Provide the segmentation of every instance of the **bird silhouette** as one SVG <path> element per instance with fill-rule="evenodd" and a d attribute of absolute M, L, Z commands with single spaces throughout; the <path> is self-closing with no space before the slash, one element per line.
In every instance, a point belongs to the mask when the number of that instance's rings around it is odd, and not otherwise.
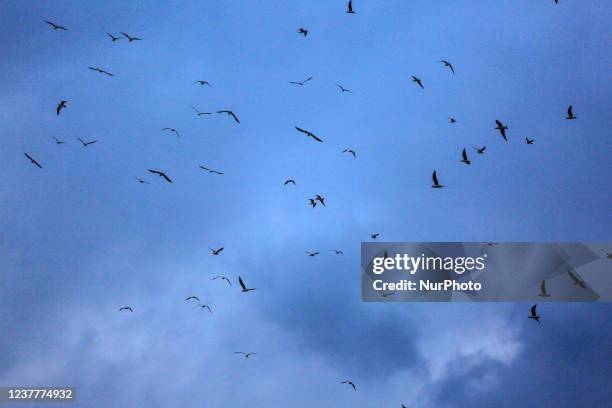
<path fill-rule="evenodd" d="M 568 107 L 566 120 L 572 120 L 577 118 L 575 115 L 574 117 L 572 105 L 571 105 Z"/>
<path fill-rule="evenodd" d="M 94 67 L 88 67 L 90 70 L 97 71 L 97 72 L 105 74 L 109 76 L 114 76 L 113 74 L 107 71 L 100 68 Z"/>
<path fill-rule="evenodd" d="M 164 172 L 156 170 L 153 170 L 149 169 L 148 171 L 155 174 L 159 175 L 159 176 L 164 178 L 167 182 L 172 183 L 172 181 Z"/>
<path fill-rule="evenodd" d="M 186 301 L 190 301 L 188 300 L 193 299 L 199 302 L 200 301 L 199 297 L 198 297 L 194 295 L 188 297 L 184 300 Z"/>
<path fill-rule="evenodd" d="M 244 356 L 245 358 L 249 358 L 252 355 L 257 355 L 257 353 L 251 352 L 245 352 L 237 351 L 239 352 L 234 352 L 234 354 L 240 354 Z"/>
<path fill-rule="evenodd" d="M 530 314 L 529 318 L 534 320 L 538 322 L 539 322 L 540 317 L 537 313 L 536 310 L 537 304 L 532 306 L 530 311 L 531 315 Z"/>
<path fill-rule="evenodd" d="M 316 200 L 311 198 L 307 199 L 309 200 L 309 205 L 313 208 L 315 208 L 317 204 Z"/>
<path fill-rule="evenodd" d="M 289 179 L 285 181 L 283 185 L 285 185 L 285 186 L 289 184 L 297 185 L 296 184 L 296 183 L 293 179 Z"/>
<path fill-rule="evenodd" d="M 457 122 L 455 118 L 453 117 L 448 117 L 449 123 L 455 123 Z"/>
<path fill-rule="evenodd" d="M 373 234 L 369 234 L 370 238 L 373 239 L 377 239 L 379 237 L 380 233 L 375 233 Z"/>
<path fill-rule="evenodd" d="M 414 82 L 423 89 L 424 89 L 421 79 L 413 75 L 412 76 L 412 81 Z"/>
<path fill-rule="evenodd" d="M 396 292 L 388 292 L 386 293 L 381 293 L 381 296 L 384 298 L 391 296 Z"/>
<path fill-rule="evenodd" d="M 290 84 L 298 85 L 302 86 L 307 82 L 313 79 L 313 77 L 310 77 L 306 79 L 300 82 L 301 81 L 289 81 Z"/>
<path fill-rule="evenodd" d="M 38 162 L 27 153 L 24 153 L 24 154 L 30 161 L 33 164 L 39 168 L 43 168 Z"/>
<path fill-rule="evenodd" d="M 569 269 L 568 274 L 573 281 L 575 285 L 577 285 L 584 289 L 586 289 L 586 286 L 583 280 L 580 279 L 575 273 L 570 270 Z"/>
<path fill-rule="evenodd" d="M 354 383 L 353 382 L 348 380 L 345 380 L 340 383 L 342 384 L 346 384 L 352 386 L 352 389 L 353 387 L 354 391 L 356 391 L 356 387 Z"/>
<path fill-rule="evenodd" d="M 200 168 L 206 171 L 207 171 L 212 174 L 222 175 L 225 173 L 217 171 L 206 167 L 205 166 L 199 165 Z"/>
<path fill-rule="evenodd" d="M 315 252 L 305 251 L 306 253 L 309 257 L 313 257 L 319 254 L 319 252 Z"/>
<path fill-rule="evenodd" d="M 200 111 L 192 105 L 191 104 L 192 109 L 196 112 L 198 116 L 206 115 L 210 115 L 213 113 L 211 112 L 204 112 Z"/>
<path fill-rule="evenodd" d="M 527 137 L 525 138 L 526 144 L 530 145 L 534 143 L 534 139 L 530 139 Z"/>
<path fill-rule="evenodd" d="M 352 4 L 352 0 L 349 0 L 347 7 L 347 9 L 346 13 L 351 14 L 356 14 L 356 13 L 353 9 Z"/>
<path fill-rule="evenodd" d="M 56 110 L 56 114 L 59 115 L 62 109 L 67 107 L 67 101 L 65 100 L 63 100 L 57 105 Z"/>
<path fill-rule="evenodd" d="M 219 255 L 222 250 L 223 252 L 224 247 L 222 247 L 216 250 L 212 248 L 209 247 L 209 248 L 212 252 L 212 255 Z"/>
<path fill-rule="evenodd" d="M 219 110 L 221 111 L 217 111 L 217 113 L 225 113 L 230 116 L 232 116 L 234 120 L 238 123 L 240 123 L 239 119 L 238 118 L 233 111 L 229 110 Z"/>
<path fill-rule="evenodd" d="M 346 149 L 341 152 L 343 153 L 347 153 L 352 154 L 355 159 L 356 157 L 356 152 L 354 150 L 348 149 Z"/>
<path fill-rule="evenodd" d="M 227 283 L 231 286 L 232 286 L 231 282 L 227 277 L 220 275 L 217 276 L 211 279 L 214 280 L 219 279 L 227 281 Z"/>
<path fill-rule="evenodd" d="M 451 63 L 447 61 L 443 60 L 439 61 L 441 62 L 445 65 L 443 66 L 450 68 L 451 71 L 454 75 L 455 73 L 454 69 Z"/>
<path fill-rule="evenodd" d="M 144 180 L 137 177 L 134 178 L 139 182 L 137 183 L 144 184 L 150 184 L 150 183 Z"/>
<path fill-rule="evenodd" d="M 66 143 L 62 140 L 61 140 L 54 136 L 52 136 L 58 146 L 59 145 Z"/>
<path fill-rule="evenodd" d="M 437 177 L 436 171 L 434 169 L 432 176 L 433 183 L 432 188 L 442 188 L 447 186 L 445 186 L 440 184 Z"/>
<path fill-rule="evenodd" d="M 325 197 L 320 196 L 322 195 L 317 194 L 315 198 L 315 200 L 320 202 L 323 206 L 326 206 L 325 201 L 324 203 Z"/>
<path fill-rule="evenodd" d="M 121 39 L 125 38 L 126 37 L 122 37 L 120 36 L 116 37 L 109 33 L 106 34 L 110 37 L 111 41 L 112 39 L 112 42 L 114 42 Z"/>
<path fill-rule="evenodd" d="M 550 294 L 547 293 L 546 287 L 545 280 L 543 280 L 540 285 L 540 292 L 538 296 L 543 297 L 550 297 Z"/>
<path fill-rule="evenodd" d="M 308 30 L 304 28 L 300 28 L 299 30 L 298 28 L 298 33 L 303 35 L 305 38 L 308 34 Z"/>
<path fill-rule="evenodd" d="M 167 127 L 160 129 L 163 131 L 168 131 L 176 134 L 177 137 L 180 138 L 180 134 L 179 133 L 176 129 L 168 127 Z"/>
<path fill-rule="evenodd" d="M 129 40 L 129 42 L 135 41 L 139 41 L 143 39 L 136 37 L 132 37 L 124 32 L 120 32 Z"/>
<path fill-rule="evenodd" d="M 473 147 L 473 149 L 479 154 L 484 154 L 485 149 L 486 151 L 486 146 L 481 147 L 483 148 Z"/>
<path fill-rule="evenodd" d="M 243 292 L 247 292 L 255 290 L 257 288 L 247 288 L 244 282 L 240 276 L 239 277 L 239 283 L 241 287 L 241 291 Z"/>
<path fill-rule="evenodd" d="M 338 255 L 343 255 L 343 251 L 335 249 L 333 249 L 329 251 L 336 253 L 334 254 Z"/>
<path fill-rule="evenodd" d="M 306 134 L 309 138 L 310 137 L 319 142 L 323 142 L 323 140 L 318 137 L 311 132 L 303 129 L 299 127 L 295 126 L 295 129 L 302 133 Z"/>
<path fill-rule="evenodd" d="M 466 164 L 469 165 L 471 164 L 471 162 L 468 158 L 465 147 L 462 151 L 462 158 L 461 162 Z"/>
<path fill-rule="evenodd" d="M 46 23 L 53 27 L 54 30 L 62 30 L 67 31 L 67 28 L 63 27 L 64 26 L 59 25 L 47 20 L 45 20 Z"/>
<path fill-rule="evenodd" d="M 94 140 L 87 142 L 86 142 L 82 139 L 77 137 L 77 140 L 79 140 L 83 146 L 84 147 L 86 147 L 90 145 L 94 144 L 98 142 L 98 140 Z"/>
<path fill-rule="evenodd" d="M 121 307 L 118 311 L 122 311 L 124 310 L 128 311 L 133 312 L 133 309 L 132 308 L 128 306 L 123 306 L 125 307 Z"/>
<path fill-rule="evenodd" d="M 210 86 L 208 87 L 212 87 L 212 86 L 208 81 L 202 80 L 198 80 L 194 82 L 194 84 L 198 84 L 202 86 L 205 85 Z"/>
<path fill-rule="evenodd" d="M 208 309 L 211 314 L 212 314 L 212 311 L 209 305 L 201 304 L 203 305 L 199 305 L 195 306 L 203 309 Z"/>
<path fill-rule="evenodd" d="M 496 120 L 496 127 L 495 129 L 499 131 L 501 135 L 507 143 L 508 140 L 506 134 L 506 130 L 509 128 L 501 122 L 502 121 Z"/>
<path fill-rule="evenodd" d="M 345 88 L 341 85 L 340 84 L 336 84 L 339 88 L 341 91 L 341 93 L 347 92 L 351 93 L 353 92 L 349 89 Z"/>

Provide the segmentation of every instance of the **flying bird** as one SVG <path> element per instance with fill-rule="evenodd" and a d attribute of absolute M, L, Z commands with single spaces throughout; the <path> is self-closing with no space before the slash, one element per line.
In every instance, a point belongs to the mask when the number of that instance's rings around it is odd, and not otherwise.
<path fill-rule="evenodd" d="M 67 28 L 63 27 L 64 26 L 59 25 L 47 20 L 45 20 L 46 23 L 53 27 L 54 30 L 58 30 L 58 29 L 62 30 L 67 31 Z"/>
<path fill-rule="evenodd" d="M 326 206 L 324 201 L 325 199 L 325 197 L 323 197 L 318 194 L 317 194 L 315 198 L 315 200 L 320 202 L 323 206 Z"/>
<path fill-rule="evenodd" d="M 121 307 L 118 311 L 121 311 L 126 310 L 132 312 L 133 312 L 132 308 L 128 306 L 123 306 L 125 307 Z"/>
<path fill-rule="evenodd" d="M 42 169 L 43 167 L 33 158 L 27 153 L 24 153 L 25 156 L 29 159 L 31 163 L 37 166 L 37 167 Z"/>
<path fill-rule="evenodd" d="M 82 144 L 85 147 L 90 146 L 88 145 L 94 144 L 98 142 L 98 140 L 94 140 L 87 142 L 86 142 L 80 138 L 77 137 L 77 141 L 78 139 Z"/>
<path fill-rule="evenodd" d="M 353 9 L 352 4 L 352 0 L 349 0 L 347 7 L 347 9 L 346 13 L 351 14 L 356 14 L 356 13 Z"/>
<path fill-rule="evenodd" d="M 379 237 L 380 233 L 376 233 L 374 234 L 369 234 L 370 238 L 373 239 L 377 239 Z"/>
<path fill-rule="evenodd" d="M 342 381 L 341 384 L 346 384 L 352 386 L 355 391 L 356 391 L 356 387 L 354 383 L 352 381 L 346 380 L 344 381 Z"/>
<path fill-rule="evenodd" d="M 586 289 L 586 286 L 584 282 L 574 273 L 570 270 L 569 269 L 568 274 L 570 277 L 574 282 L 574 284 L 579 286 L 584 289 Z"/>
<path fill-rule="evenodd" d="M 213 87 L 212 86 L 208 81 L 202 80 L 198 80 L 194 82 L 194 84 L 198 84 L 202 86 L 204 85 L 208 85 L 209 87 Z"/>
<path fill-rule="evenodd" d="M 550 293 L 549 295 L 546 290 L 545 280 L 543 280 L 540 285 L 540 292 L 538 296 L 543 297 L 550 297 Z"/>
<path fill-rule="evenodd" d="M 197 296 L 193 295 L 188 297 L 184 300 L 186 301 L 190 301 L 188 300 L 193 299 L 199 302 L 200 300 Z"/>
<path fill-rule="evenodd" d="M 172 183 L 172 181 L 164 172 L 156 170 L 153 170 L 149 169 L 148 171 L 155 174 L 159 175 L 159 176 L 164 178 L 167 182 Z"/>
<path fill-rule="evenodd" d="M 334 254 L 338 255 L 343 255 L 343 251 L 335 249 L 333 249 L 329 251 L 336 253 Z"/>
<path fill-rule="evenodd" d="M 198 116 L 207 115 L 209 115 L 213 113 L 211 112 L 202 112 L 200 111 L 192 105 L 191 104 L 192 109 L 196 112 Z"/>
<path fill-rule="evenodd" d="M 446 68 L 447 67 L 450 68 L 450 69 L 454 75 L 455 73 L 454 69 L 451 63 L 447 61 L 443 60 L 439 61 L 442 62 Z"/>
<path fill-rule="evenodd" d="M 94 67 L 88 67 L 90 70 L 97 71 L 97 72 L 105 74 L 109 76 L 114 76 L 113 74 L 107 71 L 100 68 Z"/>
<path fill-rule="evenodd" d="M 176 129 L 168 127 L 167 127 L 160 129 L 163 131 L 169 131 L 175 133 L 180 139 L 180 135 L 179 133 Z"/>
<path fill-rule="evenodd" d="M 209 247 L 209 248 L 212 252 L 212 255 L 219 255 L 222 250 L 223 252 L 224 247 L 222 247 L 216 250 L 212 248 Z"/>
<path fill-rule="evenodd" d="M 290 84 L 298 85 L 302 86 L 307 82 L 313 79 L 313 77 L 310 77 L 300 82 L 298 81 L 289 81 Z"/>
<path fill-rule="evenodd" d="M 341 152 L 343 153 L 349 153 L 353 155 L 355 159 L 356 157 L 356 152 L 354 150 L 348 149 L 346 149 Z"/>
<path fill-rule="evenodd" d="M 223 175 L 224 173 L 214 170 L 213 170 L 201 165 L 199 165 L 200 168 L 206 171 L 207 171 L 212 174 Z"/>
<path fill-rule="evenodd" d="M 232 116 L 234 120 L 238 123 L 240 123 L 239 119 L 237 117 L 234 113 L 233 111 L 229 110 L 220 110 L 222 111 L 217 111 L 217 113 L 226 113 L 227 115 Z"/>
<path fill-rule="evenodd" d="M 527 137 L 524 139 L 526 140 L 526 144 L 530 145 L 534 143 L 534 139 L 530 139 Z"/>
<path fill-rule="evenodd" d="M 254 355 L 258 354 L 257 353 L 251 352 L 245 352 L 237 351 L 239 352 L 234 352 L 234 354 L 240 354 L 244 355 L 245 358 L 249 358 L 249 356 Z"/>
<path fill-rule="evenodd" d="M 571 120 L 578 118 L 573 115 L 573 109 L 571 104 L 568 108 L 567 112 L 567 116 L 566 119 Z"/>
<path fill-rule="evenodd" d="M 455 118 L 453 117 L 448 117 L 449 123 L 455 123 L 457 122 Z"/>
<path fill-rule="evenodd" d="M 351 93 L 353 92 L 349 89 L 345 88 L 341 85 L 339 84 L 335 84 L 338 86 L 342 93 L 347 92 Z"/>
<path fill-rule="evenodd" d="M 139 182 L 137 183 L 144 184 L 150 184 L 150 183 L 144 180 L 137 177 L 134 178 Z"/>
<path fill-rule="evenodd" d="M 468 159 L 465 147 L 462 152 L 462 158 L 461 162 L 466 164 L 469 165 L 471 164 L 471 161 Z"/>
<path fill-rule="evenodd" d="M 208 309 L 211 314 L 212 314 L 212 311 L 210 307 L 208 306 L 210 305 L 206 305 L 205 304 L 201 305 L 197 305 L 196 307 L 204 308 Z"/>
<path fill-rule="evenodd" d="M 384 298 L 391 296 L 396 292 L 388 292 L 386 293 L 381 293 L 381 296 Z"/>
<path fill-rule="evenodd" d="M 319 252 L 315 252 L 305 251 L 306 253 L 309 257 L 313 257 L 319 254 Z"/>
<path fill-rule="evenodd" d="M 232 286 L 231 282 L 228 278 L 224 276 L 219 275 L 211 279 L 214 280 L 219 279 L 227 281 L 227 283 L 231 286 Z"/>
<path fill-rule="evenodd" d="M 143 39 L 136 37 L 132 37 L 124 32 L 121 32 L 121 34 L 123 34 L 129 41 L 129 42 L 141 40 Z"/>
<path fill-rule="evenodd" d="M 61 140 L 54 136 L 52 136 L 55 141 L 57 145 L 63 144 L 66 143 L 62 140 Z"/>
<path fill-rule="evenodd" d="M 315 208 L 317 203 L 316 203 L 315 199 L 310 198 L 308 199 L 309 201 L 309 205 L 313 206 L 311 207 L 314 208 Z"/>
<path fill-rule="evenodd" d="M 116 37 L 109 33 L 107 33 L 107 34 L 113 42 L 114 42 L 123 38 L 125 37 Z"/>
<path fill-rule="evenodd" d="M 479 154 L 484 154 L 485 149 L 486 151 L 486 146 L 481 147 L 483 148 L 473 147 L 475 151 Z"/>
<path fill-rule="evenodd" d="M 241 291 L 244 292 L 252 291 L 256 289 L 257 288 L 247 288 L 244 282 L 240 276 L 239 277 L 239 283 L 241 287 Z"/>
<path fill-rule="evenodd" d="M 507 143 L 508 140 L 505 132 L 508 128 L 508 127 L 498 120 L 496 120 L 496 127 L 495 129 L 499 131 L 501 135 Z"/>
<path fill-rule="evenodd" d="M 284 185 L 287 186 L 285 185 L 292 183 L 290 184 L 296 185 L 296 183 L 293 179 L 289 179 L 285 181 L 283 185 Z"/>
<path fill-rule="evenodd" d="M 59 116 L 61 109 L 66 108 L 67 101 L 63 100 L 57 105 L 56 112 Z"/>
<path fill-rule="evenodd" d="M 530 314 L 529 318 L 534 320 L 538 322 L 539 322 L 540 317 L 537 313 L 536 310 L 537 304 L 535 305 L 533 305 L 531 309 L 531 316 Z"/>
<path fill-rule="evenodd" d="M 323 142 L 323 140 L 319 138 L 311 132 L 295 126 L 295 129 L 305 134 L 309 137 L 310 137 L 319 142 Z"/>
<path fill-rule="evenodd" d="M 412 76 L 412 81 L 418 84 L 418 86 L 419 86 L 423 89 L 425 88 L 423 87 L 421 79 L 413 75 Z"/>
<path fill-rule="evenodd" d="M 308 30 L 303 28 L 300 28 L 298 31 L 299 34 L 303 34 L 304 37 L 306 37 L 308 33 Z"/>
<path fill-rule="evenodd" d="M 432 175 L 432 177 L 433 183 L 432 188 L 442 188 L 447 186 L 445 186 L 440 184 L 437 177 L 437 176 L 435 169 Z"/>

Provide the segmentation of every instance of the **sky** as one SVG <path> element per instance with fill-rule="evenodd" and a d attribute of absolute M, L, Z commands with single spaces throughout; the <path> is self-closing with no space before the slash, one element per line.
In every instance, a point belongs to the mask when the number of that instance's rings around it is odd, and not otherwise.
<path fill-rule="evenodd" d="M 78 401 L 68 407 L 222 407 L 243 405 L 253 407 L 429 407 L 604 406 L 612 396 L 610 304 L 540 304 L 541 325 L 528 319 L 528 303 L 363 303 L 360 299 L 360 243 L 376 232 L 384 242 L 468 241 L 611 242 L 612 144 L 610 136 L 612 11 L 607 1 L 545 0 L 454 1 L 353 1 L 357 15 L 346 14 L 346 1 L 229 1 L 110 1 L 0 2 L 0 129 L 2 133 L 0 203 L 0 386 L 75 386 Z M 219 114 L 197 117 L 191 105 L 202 111 L 234 110 L 241 123 Z M 309 208 L 307 199 L 319 193 L 326 197 L 326 207 Z M 212 314 L 183 299 L 195 294 L 212 308 Z M 496 118 L 508 125 L 508 143 L 494 130 Z M 238 274 L 257 290 L 244 294 L 237 289 Z M 294 130 L 297 125 L 324 139 L 321 144 Z M 173 179 L 172 185 L 146 169 L 162 169 Z M 143 41 L 109 40 L 123 31 Z M 433 169 L 446 189 L 431 189 Z M 459 163 L 462 148 L 467 148 L 471 166 Z M 565 120 L 567 105 L 573 105 L 577 120 Z M 113 78 L 87 69 L 89 65 L 110 71 Z M 59 116 L 54 111 L 60 99 L 69 102 Z M 206 174 L 198 165 L 220 170 L 224 175 Z M 24 158 L 25 151 L 41 163 L 41 170 Z M 53 30 L 44 19 L 67 27 L 67 31 Z M 477 155 L 471 147 L 487 145 L 485 155 Z M 340 382 L 348 378 L 357 385 L 357 392 Z M 411 81 L 411 74 L 422 79 L 424 90 Z M 84 148 L 76 138 L 99 142 Z M 288 84 L 313 76 L 303 87 Z M 228 275 L 233 286 L 212 277 Z M 451 61 L 455 76 L 439 61 Z M 301 26 L 310 30 L 306 38 L 296 32 Z M 246 359 L 234 351 L 259 353 Z M 194 85 L 197 80 L 208 80 L 212 87 Z M 180 137 L 160 129 L 177 128 Z M 308 257 L 304 251 L 320 251 L 320 256 Z M 225 249 L 213 257 L 209 247 Z M 355 149 L 356 159 L 341 151 Z M 128 304 L 134 313 L 117 311 Z M 353 91 L 341 93 L 336 83 Z M 53 135 L 66 143 L 56 146 Z"/>

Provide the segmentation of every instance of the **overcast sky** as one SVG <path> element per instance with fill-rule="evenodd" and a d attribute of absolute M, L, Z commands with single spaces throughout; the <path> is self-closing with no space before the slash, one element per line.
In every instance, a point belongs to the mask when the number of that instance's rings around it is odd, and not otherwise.
<path fill-rule="evenodd" d="M 78 407 L 401 407 L 606 406 L 612 396 L 610 304 L 540 304 L 541 325 L 528 319 L 529 304 L 372 304 L 360 302 L 360 243 L 376 232 L 382 241 L 611 241 L 612 173 L 610 45 L 612 14 L 608 1 L 546 0 L 452 1 L 354 1 L 355 15 L 345 14 L 346 1 L 108 1 L 0 2 L 0 130 L 2 134 L 0 201 L 0 386 L 69 385 L 77 387 Z M 198 117 L 189 105 L 202 111 L 235 110 L 241 124 L 220 113 Z M 212 314 L 183 300 L 194 294 L 213 309 Z M 144 40 L 112 42 L 106 33 L 119 35 L 123 31 Z M 496 118 L 509 125 L 507 144 L 494 129 Z M 258 290 L 244 294 L 237 289 L 238 274 Z M 307 198 L 325 195 L 327 207 L 309 208 Z M 295 131 L 294 125 L 310 130 L 325 141 L 321 144 Z M 163 169 L 174 181 L 170 185 L 146 169 Z M 435 169 L 445 189 L 431 189 L 431 173 Z M 462 148 L 468 149 L 472 166 L 459 163 Z M 58 118 L 54 110 L 61 99 L 69 102 Z M 30 165 L 23 152 L 37 158 L 43 169 Z M 69 31 L 53 30 L 44 19 L 66 26 Z M 198 164 L 222 171 L 223 175 L 207 174 Z M 443 59 L 453 62 L 456 76 L 439 62 Z M 564 120 L 570 103 L 578 120 Z M 234 286 L 212 278 L 218 274 L 229 276 Z M 411 74 L 423 79 L 424 90 L 410 81 Z M 208 247 L 226 247 L 219 256 L 212 256 Z M 485 155 L 476 155 L 471 146 L 486 146 Z M 89 70 L 88 66 L 104 68 L 112 77 Z M 99 141 L 85 148 L 75 138 Z M 258 352 L 247 360 L 234 351 Z M 313 76 L 303 87 L 288 84 Z M 347 148 L 357 151 L 357 158 L 340 153 Z M 358 392 L 340 383 L 351 378 Z M 208 80 L 213 87 L 195 85 L 195 80 Z M 310 30 L 306 38 L 296 32 L 301 26 Z M 181 136 L 159 130 L 173 126 Z M 306 251 L 321 251 L 318 257 L 306 257 Z M 341 94 L 336 83 L 353 91 Z M 135 312 L 117 312 L 128 304 Z M 282 186 L 291 177 L 297 185 Z M 56 146 L 53 135 L 66 142 Z"/>

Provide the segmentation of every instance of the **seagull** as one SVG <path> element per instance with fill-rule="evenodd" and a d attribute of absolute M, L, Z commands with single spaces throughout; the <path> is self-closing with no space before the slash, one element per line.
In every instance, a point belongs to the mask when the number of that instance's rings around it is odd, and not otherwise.
<path fill-rule="evenodd" d="M 155 174 L 159 175 L 159 176 L 164 178 L 167 182 L 172 183 L 172 181 L 164 172 L 156 170 L 153 170 L 149 169 L 148 171 Z"/>
<path fill-rule="evenodd" d="M 443 66 L 450 68 L 450 70 L 451 70 L 454 75 L 455 73 L 454 69 L 451 63 L 447 61 L 443 60 L 439 61 L 445 65 Z"/>
<path fill-rule="evenodd" d="M 545 280 L 543 280 L 540 285 L 540 292 L 538 296 L 543 297 L 550 297 L 550 294 L 547 293 L 545 284 Z"/>
<path fill-rule="evenodd" d="M 309 257 L 313 257 L 319 254 L 319 252 L 314 252 L 306 251 L 305 250 L 306 254 L 308 254 Z"/>
<path fill-rule="evenodd" d="M 209 115 L 213 113 L 211 112 L 202 112 L 200 111 L 192 105 L 191 106 L 197 114 L 198 116 L 207 115 Z"/>
<path fill-rule="evenodd" d="M 214 174 L 223 175 L 224 173 L 214 170 L 208 168 L 201 165 L 199 165 L 200 168 L 204 170 L 210 172 L 208 173 Z"/>
<path fill-rule="evenodd" d="M 455 123 L 457 122 L 455 118 L 453 117 L 448 117 L 449 123 Z"/>
<path fill-rule="evenodd" d="M 202 80 L 198 80 L 194 82 L 194 84 L 198 84 L 202 86 L 205 85 L 209 85 L 207 86 L 212 87 L 212 85 L 207 81 Z"/>
<path fill-rule="evenodd" d="M 356 157 L 356 152 L 354 150 L 348 149 L 346 149 L 341 152 L 343 153 L 349 153 L 353 155 L 355 159 Z"/>
<path fill-rule="evenodd" d="M 336 253 L 334 254 L 338 255 L 343 255 L 343 251 L 335 249 L 333 249 L 329 251 Z"/>
<path fill-rule="evenodd" d="M 163 131 L 169 131 L 175 133 L 180 139 L 180 135 L 179 133 L 176 129 L 168 127 L 167 127 L 160 129 Z"/>
<path fill-rule="evenodd" d="M 220 252 L 223 251 L 224 247 L 222 247 L 216 250 L 212 248 L 209 247 L 209 248 L 212 252 L 212 255 L 219 255 Z"/>
<path fill-rule="evenodd" d="M 325 197 L 323 197 L 318 194 L 317 194 L 315 198 L 315 200 L 320 202 L 323 206 L 326 206 L 324 201 L 325 199 Z"/>
<path fill-rule="evenodd" d="M 63 100 L 57 105 L 56 112 L 59 116 L 61 109 L 66 108 L 67 101 Z"/>
<path fill-rule="evenodd" d="M 347 9 L 346 13 L 351 14 L 357 14 L 355 13 L 357 12 L 353 11 L 352 4 L 352 0 L 349 0 L 347 7 Z"/>
<path fill-rule="evenodd" d="M 486 146 L 481 147 L 483 148 L 473 147 L 475 151 L 479 154 L 484 154 L 485 149 L 486 151 Z"/>
<path fill-rule="evenodd" d="M 125 307 L 121 307 L 118 311 L 129 310 L 127 311 L 133 312 L 132 308 L 128 306 L 123 306 Z"/>
<path fill-rule="evenodd" d="M 566 118 L 566 119 L 571 120 L 572 120 L 577 118 L 573 115 L 573 109 L 571 104 L 568 108 L 567 113 L 568 114 Z"/>
<path fill-rule="evenodd" d="M 66 143 L 62 140 L 59 140 L 57 137 L 53 136 L 52 136 L 55 141 L 57 145 L 63 144 Z"/>
<path fill-rule="evenodd" d="M 234 354 L 240 354 L 244 355 L 245 358 L 247 358 L 252 355 L 256 355 L 258 353 L 250 352 L 243 352 L 237 351 L 239 352 L 234 352 Z"/>
<path fill-rule="evenodd" d="M 240 276 L 239 277 L 239 283 L 242 289 L 241 290 L 242 292 L 246 292 L 255 290 L 257 288 L 247 288 L 244 282 Z"/>
<path fill-rule="evenodd" d="M 571 278 L 574 282 L 575 285 L 579 285 L 581 288 L 586 289 L 586 286 L 584 282 L 574 273 L 570 270 L 569 269 L 568 273 Z"/>
<path fill-rule="evenodd" d="M 347 92 L 351 93 L 353 92 L 349 89 L 343 87 L 342 85 L 336 84 L 340 89 L 342 93 Z"/>
<path fill-rule="evenodd" d="M 352 381 L 346 380 L 344 381 L 342 381 L 341 384 L 347 384 L 353 387 L 353 388 L 356 392 L 356 387 L 354 383 Z"/>
<path fill-rule="evenodd" d="M 237 117 L 234 113 L 233 111 L 229 110 L 220 110 L 222 111 L 217 111 L 217 113 L 225 113 L 229 115 L 230 116 L 232 116 L 237 123 L 240 123 L 239 119 Z"/>
<path fill-rule="evenodd" d="M 376 233 L 374 234 L 369 234 L 370 238 L 373 239 L 377 239 L 379 237 L 380 233 Z"/>
<path fill-rule="evenodd" d="M 283 185 L 286 185 L 292 183 L 294 185 L 296 185 L 296 183 L 293 179 L 289 179 L 285 181 Z"/>
<path fill-rule="evenodd" d="M 381 293 L 381 296 L 384 298 L 391 296 L 396 292 L 389 292 L 387 293 Z"/>
<path fill-rule="evenodd" d="M 212 311 L 211 308 L 207 305 L 198 305 L 195 307 L 206 308 L 207 308 L 212 315 Z"/>
<path fill-rule="evenodd" d="M 533 305 L 531 309 L 531 316 L 529 316 L 529 318 L 534 320 L 538 322 L 539 322 L 539 320 L 540 316 L 538 316 L 536 310 L 537 304 L 535 305 Z"/>
<path fill-rule="evenodd" d="M 214 277 L 212 280 L 221 279 L 227 281 L 227 283 L 231 286 L 232 286 L 231 282 L 227 277 L 219 275 L 219 276 Z"/>
<path fill-rule="evenodd" d="M 304 84 L 314 78 L 312 77 L 310 77 L 300 82 L 298 81 L 289 81 L 290 84 L 298 85 L 303 86 Z"/>
<path fill-rule="evenodd" d="M 422 84 L 421 79 L 413 75 L 412 76 L 412 81 L 416 83 L 423 89 L 424 89 L 423 85 Z"/>
<path fill-rule="evenodd" d="M 141 184 L 150 184 L 150 183 L 144 180 L 137 177 L 134 178 Z"/>
<path fill-rule="evenodd" d="M 193 295 L 185 299 L 185 301 L 189 301 L 190 299 L 194 299 L 198 301 L 199 303 L 200 299 L 197 296 Z"/>
<path fill-rule="evenodd" d="M 42 169 L 42 166 L 33 158 L 27 153 L 24 153 L 25 156 L 29 159 L 31 163 Z"/>
<path fill-rule="evenodd" d="M 526 140 L 526 144 L 529 144 L 530 145 L 534 143 L 534 139 L 530 139 L 526 137 L 525 140 Z"/>
<path fill-rule="evenodd" d="M 468 159 L 465 147 L 462 152 L 462 158 L 461 162 L 466 164 L 469 165 L 471 164 L 471 161 Z"/>
<path fill-rule="evenodd" d="M 98 140 L 94 140 L 87 142 L 86 142 L 80 138 L 77 138 L 82 144 L 85 148 L 86 147 L 90 145 L 98 142 Z"/>
<path fill-rule="evenodd" d="M 111 40 L 114 42 L 123 38 L 125 37 L 116 37 L 109 33 L 106 34 L 111 38 Z"/>
<path fill-rule="evenodd" d="M 308 33 L 308 30 L 303 28 L 300 28 L 298 31 L 299 34 L 303 34 L 304 37 L 306 37 Z"/>
<path fill-rule="evenodd" d="M 97 72 L 105 74 L 109 76 L 115 76 L 111 73 L 109 73 L 109 72 L 99 68 L 95 67 L 88 67 L 90 70 L 97 71 Z"/>
<path fill-rule="evenodd" d="M 136 37 L 132 37 L 125 33 L 126 32 L 121 32 L 121 34 L 123 34 L 129 41 L 130 42 L 139 40 L 143 40 L 140 38 Z"/>
<path fill-rule="evenodd" d="M 317 203 L 316 203 L 315 199 L 310 199 L 312 198 L 308 199 L 309 201 L 309 205 L 313 206 L 311 207 L 314 208 L 315 208 Z"/>
<path fill-rule="evenodd" d="M 54 30 L 58 30 L 58 29 L 62 30 L 67 31 L 67 28 L 64 27 L 56 24 L 47 20 L 45 20 L 46 23 L 52 26 Z"/>
<path fill-rule="evenodd" d="M 439 184 L 439 182 L 437 176 L 435 169 L 432 175 L 432 177 L 433 183 L 432 188 L 441 188 L 446 187 L 446 186 Z"/>
<path fill-rule="evenodd" d="M 295 129 L 305 134 L 309 137 L 310 137 L 319 142 L 323 142 L 323 140 L 319 138 L 311 132 L 295 126 Z"/>
<path fill-rule="evenodd" d="M 496 128 L 494 129 L 499 130 L 499 131 L 501 135 L 507 143 L 508 140 L 506 136 L 506 132 L 505 131 L 509 128 L 501 122 L 502 121 L 496 120 Z"/>

